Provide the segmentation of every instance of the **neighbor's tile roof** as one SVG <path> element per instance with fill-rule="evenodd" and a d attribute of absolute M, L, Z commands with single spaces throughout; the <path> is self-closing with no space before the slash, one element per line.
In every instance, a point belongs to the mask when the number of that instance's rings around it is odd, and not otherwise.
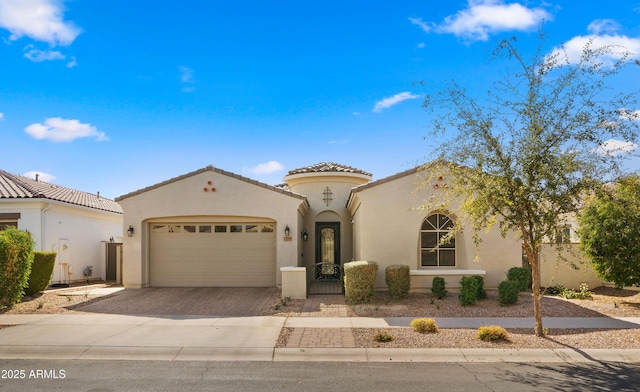
<path fill-rule="evenodd" d="M 308 173 L 331 172 L 356 173 L 371 176 L 372 174 L 353 167 L 348 166 L 339 164 L 332 162 L 322 162 L 314 165 L 292 170 L 287 173 L 290 175 Z"/>
<path fill-rule="evenodd" d="M 37 198 L 53 200 L 110 212 L 118 213 L 122 214 L 122 208 L 118 203 L 112 200 L 96 195 L 37 180 L 13 174 L 0 170 L 0 199 L 26 199 Z"/>

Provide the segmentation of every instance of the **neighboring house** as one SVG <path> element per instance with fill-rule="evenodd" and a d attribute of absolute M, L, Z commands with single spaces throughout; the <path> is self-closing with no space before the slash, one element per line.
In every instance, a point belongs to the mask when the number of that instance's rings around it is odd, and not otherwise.
<path fill-rule="evenodd" d="M 107 279 L 108 274 L 116 277 L 116 263 L 111 263 L 108 271 L 106 255 L 108 243 L 122 242 L 122 210 L 119 204 L 114 201 L 100 196 L 13 174 L 0 170 L 0 229 L 10 226 L 30 232 L 35 240 L 36 250 L 57 252 L 57 259 L 51 283 L 63 283 L 91 279 Z"/>
<path fill-rule="evenodd" d="M 124 229 L 131 235 L 124 237 L 123 280 L 125 287 L 208 286 L 281 286 L 281 268 L 289 266 L 306 267 L 310 285 L 331 282 L 345 262 L 356 260 L 376 261 L 379 266 L 377 287 L 385 288 L 384 268 L 393 264 L 406 264 L 411 270 L 413 290 L 429 290 L 433 276 L 444 276 L 448 287 L 456 288 L 461 276 L 478 274 L 484 275 L 486 287 L 495 287 L 504 279 L 509 268 L 522 265 L 521 241 L 514 235 L 502 238 L 497 228 L 480 234 L 483 241 L 477 250 L 469 227 L 458 233 L 450 244 L 437 246 L 439 239 L 449 231 L 456 216 L 456 210 L 422 211 L 419 207 L 431 196 L 437 196 L 447 182 L 444 172 L 434 183 L 417 190 L 423 174 L 416 168 L 373 182 L 371 173 L 335 163 L 320 163 L 315 165 L 290 171 L 284 178 L 285 184 L 275 187 L 210 166 L 116 198 L 124 210 Z M 430 170 L 440 170 L 433 164 Z"/>

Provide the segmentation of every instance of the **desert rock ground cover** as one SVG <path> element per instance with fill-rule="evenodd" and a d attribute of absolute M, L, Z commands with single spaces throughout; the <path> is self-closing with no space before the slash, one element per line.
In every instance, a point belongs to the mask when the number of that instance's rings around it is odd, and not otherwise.
<path fill-rule="evenodd" d="M 538 338 L 533 335 L 533 330 L 509 329 L 509 342 L 484 342 L 476 339 L 476 329 L 442 329 L 438 334 L 420 334 L 409 328 L 390 328 L 386 329 L 394 338 L 391 342 L 377 343 L 373 338 L 380 329 L 353 329 L 356 347 L 449 348 L 497 347 L 502 348 L 631 348 L 640 349 L 640 329 L 604 330 L 582 329 L 578 325 L 569 329 L 550 329 L 546 337 Z M 530 293 L 521 293 L 516 305 L 505 307 L 498 306 L 496 290 L 487 290 L 488 297 L 471 306 L 461 306 L 456 293 L 449 293 L 443 300 L 437 300 L 429 293 L 410 293 L 408 299 L 395 301 L 387 293 L 381 292 L 370 303 L 358 305 L 345 305 L 340 296 L 334 297 L 332 306 L 346 307 L 346 315 L 355 317 L 532 317 L 533 304 Z M 618 290 L 606 287 L 600 287 L 593 290 L 593 298 L 584 300 L 559 298 L 554 296 L 546 296 L 541 300 L 544 317 L 640 317 L 640 291 Z M 55 314 L 73 312 L 84 304 L 101 301 L 104 297 L 82 293 L 83 287 L 74 287 L 67 290 L 60 290 L 23 298 L 22 302 L 9 309 L 0 310 L 3 314 Z M 261 314 L 284 317 L 303 315 L 305 300 L 294 300 L 282 301 L 276 292 L 269 306 L 264 308 Z M 278 345 L 283 347 L 290 332 L 285 327 Z M 324 316 L 319 310 L 315 316 Z M 69 295 L 73 291 L 76 295 Z"/>

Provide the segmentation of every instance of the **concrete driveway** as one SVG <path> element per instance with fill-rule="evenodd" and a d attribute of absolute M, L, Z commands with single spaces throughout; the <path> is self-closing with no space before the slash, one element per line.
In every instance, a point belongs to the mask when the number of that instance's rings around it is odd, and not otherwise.
<path fill-rule="evenodd" d="M 216 317 L 238 317 L 259 316 L 264 308 L 274 304 L 279 297 L 280 292 L 276 287 L 267 288 L 160 288 L 126 289 L 84 305 L 79 305 L 73 310 L 82 312 L 128 315 L 190 315 Z"/>

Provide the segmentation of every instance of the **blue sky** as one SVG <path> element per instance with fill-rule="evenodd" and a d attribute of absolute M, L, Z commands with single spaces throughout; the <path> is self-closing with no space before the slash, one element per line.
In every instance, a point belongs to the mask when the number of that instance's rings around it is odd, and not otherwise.
<path fill-rule="evenodd" d="M 113 198 L 210 164 L 270 184 L 280 183 L 286 171 L 324 161 L 333 161 L 371 172 L 377 179 L 408 169 L 433 158 L 438 140 L 424 140 L 429 133 L 429 119 L 421 107 L 422 97 L 443 87 L 450 78 L 474 91 L 485 91 L 497 75 L 488 55 L 502 38 L 516 35 L 523 50 L 536 48 L 536 31 L 543 20 L 550 38 L 549 50 L 564 44 L 569 50 L 596 32 L 609 42 L 622 43 L 634 53 L 640 54 L 640 1 L 538 1 L 486 0 L 458 1 L 255 1 L 31 0 L 0 0 L 0 141 L 0 169 L 27 176 L 36 171 L 53 183 Z M 630 75 L 624 86 L 640 88 L 640 77 Z M 629 167 L 640 168 L 634 159 Z"/>

